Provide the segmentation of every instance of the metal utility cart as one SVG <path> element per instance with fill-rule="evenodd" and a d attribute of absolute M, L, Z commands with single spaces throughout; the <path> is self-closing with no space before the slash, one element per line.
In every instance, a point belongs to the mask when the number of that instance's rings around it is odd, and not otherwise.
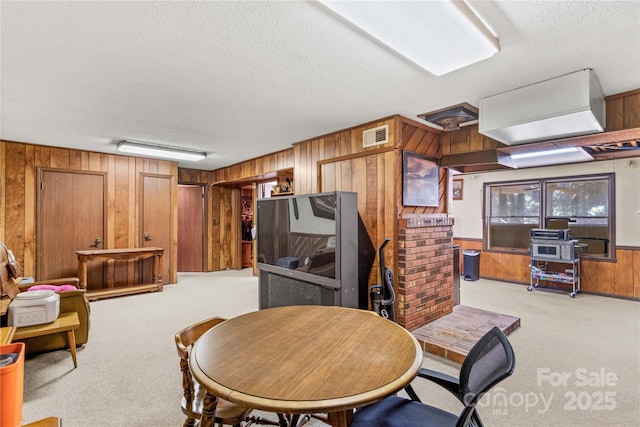
<path fill-rule="evenodd" d="M 532 229 L 531 233 L 530 256 L 530 285 L 527 290 L 531 291 L 539 286 L 540 280 L 573 285 L 569 295 L 573 299 L 580 290 L 580 259 L 586 245 L 580 244 L 578 240 L 570 240 L 569 235 L 569 230 Z M 568 266 L 564 271 L 548 271 L 549 264 L 564 264 Z"/>

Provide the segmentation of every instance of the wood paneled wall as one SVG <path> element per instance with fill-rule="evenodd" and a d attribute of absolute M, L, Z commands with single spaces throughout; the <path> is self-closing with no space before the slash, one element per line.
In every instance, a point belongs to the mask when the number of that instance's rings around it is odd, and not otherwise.
<path fill-rule="evenodd" d="M 632 247 L 616 247 L 616 262 L 587 259 L 582 262 L 581 286 L 583 291 L 640 299 L 640 248 Z M 529 283 L 529 257 L 525 255 L 494 252 L 482 252 L 480 260 L 480 275 L 487 278 L 522 283 Z M 606 97 L 606 131 L 640 128 L 640 89 L 634 90 Z M 459 132 L 442 133 L 441 139 L 443 154 L 456 153 L 481 150 L 499 146 L 501 144 L 477 133 L 477 125 L 462 128 Z M 465 239 L 458 236 L 453 240 L 461 245 L 461 250 L 468 249 L 482 250 L 482 240 Z"/>
<path fill-rule="evenodd" d="M 239 233 L 232 233 L 236 220 L 240 218 L 234 192 L 240 184 L 269 179 L 293 169 L 294 194 L 307 194 L 332 191 L 350 191 L 358 193 L 358 209 L 375 247 L 379 247 L 388 236 L 393 240 L 385 249 L 385 259 L 395 271 L 397 264 L 397 220 L 405 213 L 425 213 L 446 212 L 448 190 L 446 169 L 440 170 L 440 206 L 436 208 L 412 207 L 403 208 L 402 203 L 402 150 L 404 149 L 438 159 L 440 154 L 438 141 L 439 131 L 401 116 L 395 115 L 294 144 L 292 150 L 287 150 L 222 169 L 213 172 L 212 180 L 219 183 L 214 186 L 214 209 L 220 213 L 220 223 L 214 241 L 219 243 L 220 262 L 213 268 L 239 268 L 240 257 L 233 248 L 241 246 L 234 239 L 239 238 Z M 388 124 L 388 143 L 371 147 L 363 147 L 363 131 Z M 369 281 L 374 284 L 379 278 L 378 266 L 375 262 Z"/>
<path fill-rule="evenodd" d="M 640 89 L 626 92 L 606 97 L 606 131 L 613 131 L 640 127 Z"/>
<path fill-rule="evenodd" d="M 289 170 L 294 167 L 293 149 L 289 149 L 273 153 L 210 172 L 210 176 L 213 183 L 220 185 L 226 185 L 252 182 L 275 178 L 278 171 Z"/>
<path fill-rule="evenodd" d="M 401 123 L 401 138 L 403 150 L 425 155 L 434 159 L 439 159 L 441 155 L 440 144 L 440 136 L 438 131 L 404 117 L 400 119 Z M 399 182 L 396 186 L 397 199 L 396 203 L 400 210 L 400 216 L 407 214 L 423 214 L 446 213 L 448 209 L 448 172 L 446 168 L 439 168 L 439 207 L 421 207 L 403 206 L 402 199 L 402 156 L 400 152 L 399 158 L 400 166 Z"/>
<path fill-rule="evenodd" d="M 287 149 L 243 162 L 224 168 L 209 172 L 210 188 L 209 198 L 210 202 L 209 227 L 211 237 L 209 251 L 209 269 L 213 271 L 227 269 L 238 269 L 242 267 L 241 252 L 241 202 L 240 185 L 268 180 L 277 178 L 280 170 L 289 175 L 294 166 L 293 149 Z"/>
<path fill-rule="evenodd" d="M 460 127 L 460 130 L 449 132 L 444 132 L 440 135 L 441 155 L 487 150 L 493 148 L 497 148 L 505 145 L 479 133 L 477 124 Z"/>
<path fill-rule="evenodd" d="M 103 172 L 107 174 L 107 230 L 104 242 L 104 248 L 139 247 L 140 201 L 140 173 L 150 173 L 177 176 L 178 168 L 175 162 L 121 156 L 70 149 L 50 147 L 17 142 L 0 141 L 0 167 L 1 171 L 0 210 L 0 240 L 5 242 L 13 251 L 21 265 L 25 276 L 35 276 L 36 268 L 36 217 L 37 205 L 36 176 L 38 168 L 44 167 L 65 170 L 90 171 Z M 170 252 L 172 269 L 170 277 L 164 278 L 164 283 L 175 283 L 177 279 L 176 269 L 177 261 L 177 222 L 172 233 L 173 247 Z M 177 188 L 175 198 L 172 202 L 173 218 L 177 218 Z M 110 281 L 115 275 L 107 271 L 107 277 Z"/>
<path fill-rule="evenodd" d="M 640 265 L 640 248 L 623 248 L 617 247 L 616 252 L 616 262 L 591 260 L 587 259 L 581 261 L 581 289 L 586 292 L 634 298 L 640 298 L 640 269 L 636 266 Z M 514 254 L 494 252 L 482 252 L 480 256 L 480 277 L 526 284 L 530 284 L 530 256 L 523 254 Z M 475 239 L 466 239 L 454 238 L 454 242 L 461 245 L 461 273 L 463 269 L 464 259 L 462 255 L 463 250 L 473 249 L 482 251 L 482 241 Z M 545 282 L 541 282 L 541 286 L 545 286 Z M 559 286 L 553 282 L 552 286 Z M 566 290 L 571 289 L 568 284 Z"/>
<path fill-rule="evenodd" d="M 395 202 L 396 198 L 395 190 L 399 174 L 397 156 L 399 145 L 398 118 L 394 116 L 298 143 L 294 145 L 294 182 L 296 194 L 308 194 L 320 192 L 341 191 L 357 192 L 358 196 L 358 210 L 375 248 L 378 248 L 387 237 L 393 238 L 392 242 L 386 247 L 385 259 L 393 265 L 397 262 L 395 237 L 397 233 L 396 219 L 398 210 Z M 363 131 L 388 124 L 388 142 L 371 147 L 363 147 Z M 374 263 L 369 280 L 370 284 L 374 284 L 379 276 L 378 264 Z"/>

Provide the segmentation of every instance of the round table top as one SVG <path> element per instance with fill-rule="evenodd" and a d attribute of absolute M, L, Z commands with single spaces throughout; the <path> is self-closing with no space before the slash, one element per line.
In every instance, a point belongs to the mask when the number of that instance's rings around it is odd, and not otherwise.
<path fill-rule="evenodd" d="M 358 407 L 374 402 L 403 388 L 415 377 L 421 366 L 423 354 L 419 344 L 412 334 L 400 326 L 369 311 L 329 306 L 288 306 L 257 311 L 224 321 L 207 332 L 196 342 L 190 356 L 191 368 L 196 379 L 212 393 L 225 399 L 248 407 L 276 412 L 295 413 L 334 412 Z"/>

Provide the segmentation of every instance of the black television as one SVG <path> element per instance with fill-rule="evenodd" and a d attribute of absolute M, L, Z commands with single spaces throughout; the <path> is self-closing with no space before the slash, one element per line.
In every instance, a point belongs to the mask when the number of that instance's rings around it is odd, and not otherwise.
<path fill-rule="evenodd" d="M 256 212 L 257 218 L 257 266 L 260 271 L 260 308 L 299 304 L 338 305 L 367 309 L 368 278 L 375 256 L 375 250 L 357 210 L 357 194 L 350 192 L 331 192 L 305 195 L 275 197 L 257 200 Z"/>

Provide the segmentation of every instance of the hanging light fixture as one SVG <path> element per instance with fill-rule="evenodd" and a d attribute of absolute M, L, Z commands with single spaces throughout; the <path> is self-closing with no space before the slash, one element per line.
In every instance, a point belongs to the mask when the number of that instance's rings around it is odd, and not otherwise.
<path fill-rule="evenodd" d="M 130 154 L 137 154 L 147 156 L 158 157 L 176 160 L 198 161 L 207 158 L 207 153 L 195 150 L 173 147 L 139 141 L 125 140 L 118 143 L 117 147 L 118 151 Z"/>

